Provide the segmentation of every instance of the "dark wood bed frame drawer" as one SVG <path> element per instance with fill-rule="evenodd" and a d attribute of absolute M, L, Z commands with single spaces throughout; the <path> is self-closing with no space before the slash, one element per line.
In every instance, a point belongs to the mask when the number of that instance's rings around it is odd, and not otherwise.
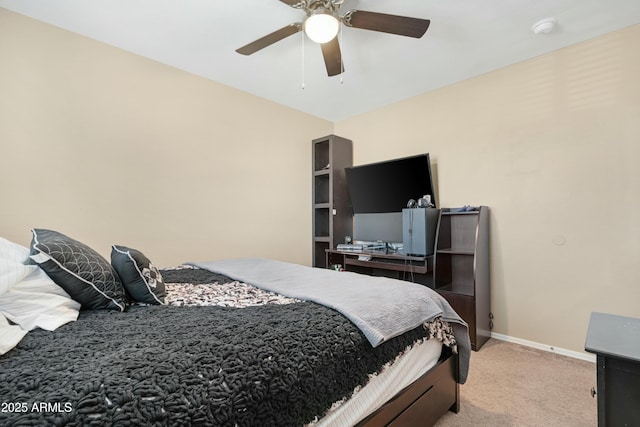
<path fill-rule="evenodd" d="M 358 425 L 365 427 L 400 426 L 405 427 L 409 426 L 424 427 L 433 425 L 448 409 L 458 413 L 459 407 L 458 399 L 459 393 L 459 385 L 456 380 L 457 376 L 457 357 L 451 356 L 438 364 L 413 383 L 406 388 Z"/>

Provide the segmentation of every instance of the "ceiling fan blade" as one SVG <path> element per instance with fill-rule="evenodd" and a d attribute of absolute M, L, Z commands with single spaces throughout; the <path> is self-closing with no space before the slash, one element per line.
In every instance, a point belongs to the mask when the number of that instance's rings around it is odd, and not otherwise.
<path fill-rule="evenodd" d="M 245 55 L 250 55 L 275 43 L 283 39 L 299 32 L 302 28 L 302 23 L 294 23 L 273 32 L 242 47 L 236 50 L 236 52 Z"/>
<path fill-rule="evenodd" d="M 304 6 L 304 4 L 302 0 L 280 0 L 281 2 L 286 4 L 292 7 L 299 8 L 303 8 Z"/>
<path fill-rule="evenodd" d="M 418 38 L 423 37 L 429 26 L 430 20 L 365 11 L 355 10 L 350 10 L 345 15 L 343 19 L 344 24 L 350 27 L 370 30 L 411 37 Z"/>
<path fill-rule="evenodd" d="M 333 76 L 341 74 L 344 70 L 344 69 L 341 57 L 341 52 L 338 40 L 338 37 L 333 37 L 335 38 L 330 41 L 321 45 L 321 48 L 328 76 Z"/>

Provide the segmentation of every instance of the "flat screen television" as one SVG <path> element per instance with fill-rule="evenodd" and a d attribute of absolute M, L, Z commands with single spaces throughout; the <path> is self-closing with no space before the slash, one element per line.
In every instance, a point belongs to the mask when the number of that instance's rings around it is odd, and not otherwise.
<path fill-rule="evenodd" d="M 437 207 L 431 171 L 429 153 L 419 155 L 346 168 L 346 174 L 352 207 L 355 214 L 401 212 L 411 198 L 417 200 L 425 195 L 430 195 L 432 204 Z"/>

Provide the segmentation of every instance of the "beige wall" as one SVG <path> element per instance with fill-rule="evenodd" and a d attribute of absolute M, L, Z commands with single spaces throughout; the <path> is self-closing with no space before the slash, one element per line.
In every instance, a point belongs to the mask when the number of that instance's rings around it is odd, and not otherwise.
<path fill-rule="evenodd" d="M 436 169 L 440 205 L 447 207 L 484 204 L 491 208 L 492 310 L 495 316 L 494 332 L 581 352 L 591 311 L 600 311 L 640 317 L 640 123 L 640 49 L 640 26 L 636 26 L 530 60 L 335 124 L 335 133 L 355 140 L 355 160 L 358 164 L 430 151 Z"/>
<path fill-rule="evenodd" d="M 84 242 L 108 257 L 111 244 L 125 244 L 141 250 L 160 266 L 177 265 L 188 260 L 205 260 L 236 256 L 265 256 L 308 264 L 311 260 L 311 140 L 331 133 L 334 124 L 10 12 L 0 8 L 0 236 L 28 246 L 31 228 L 52 228 Z"/>

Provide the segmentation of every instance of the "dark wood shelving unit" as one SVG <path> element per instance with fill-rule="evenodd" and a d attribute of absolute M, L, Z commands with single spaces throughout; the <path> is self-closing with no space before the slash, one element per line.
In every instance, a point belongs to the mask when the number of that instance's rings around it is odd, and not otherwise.
<path fill-rule="evenodd" d="M 353 165 L 352 141 L 335 135 L 328 136 L 312 140 L 312 177 L 313 181 L 312 188 L 313 199 L 312 204 L 312 236 L 313 242 L 312 255 L 313 267 L 327 267 L 325 251 L 336 247 L 338 243 L 343 243 L 346 235 L 352 236 L 352 212 L 350 207 L 345 168 Z"/>
<path fill-rule="evenodd" d="M 477 210 L 459 212 L 449 209 L 440 209 L 435 239 L 435 255 L 420 257 L 405 255 L 400 252 L 374 251 L 337 251 L 337 244 L 345 242 L 345 237 L 353 235 L 353 216 L 350 204 L 345 169 L 353 165 L 352 141 L 333 135 L 312 140 L 313 166 L 313 204 L 312 209 L 313 267 L 329 268 L 338 265 L 345 270 L 369 275 L 390 277 L 420 283 L 433 289 L 443 296 L 468 324 L 472 349 L 478 351 L 490 337 L 490 331 L 493 324 L 490 309 L 489 240 L 489 207 L 480 205 Z"/>
<path fill-rule="evenodd" d="M 420 283 L 435 290 L 447 300 L 455 310 L 468 324 L 472 349 L 478 351 L 490 337 L 490 331 L 492 327 L 492 315 L 490 310 L 489 231 L 489 208 L 481 205 L 477 211 L 465 212 L 456 212 L 445 209 L 441 210 L 436 231 L 435 255 L 425 257 L 406 255 L 401 252 L 391 252 L 382 250 L 362 251 L 341 251 L 334 249 L 333 241 L 327 238 L 321 242 L 325 245 L 326 259 L 322 265 L 331 268 L 338 266 L 345 270 L 375 276 L 383 276 Z M 316 243 L 321 241 L 316 237 Z"/>
<path fill-rule="evenodd" d="M 490 330 L 492 326 L 490 306 L 489 243 L 489 207 L 482 206 L 476 211 L 455 212 L 444 208 L 441 212 L 436 235 L 436 246 L 433 281 L 436 291 L 446 298 L 459 315 L 468 323 L 472 349 L 478 351 L 490 337 Z"/>

